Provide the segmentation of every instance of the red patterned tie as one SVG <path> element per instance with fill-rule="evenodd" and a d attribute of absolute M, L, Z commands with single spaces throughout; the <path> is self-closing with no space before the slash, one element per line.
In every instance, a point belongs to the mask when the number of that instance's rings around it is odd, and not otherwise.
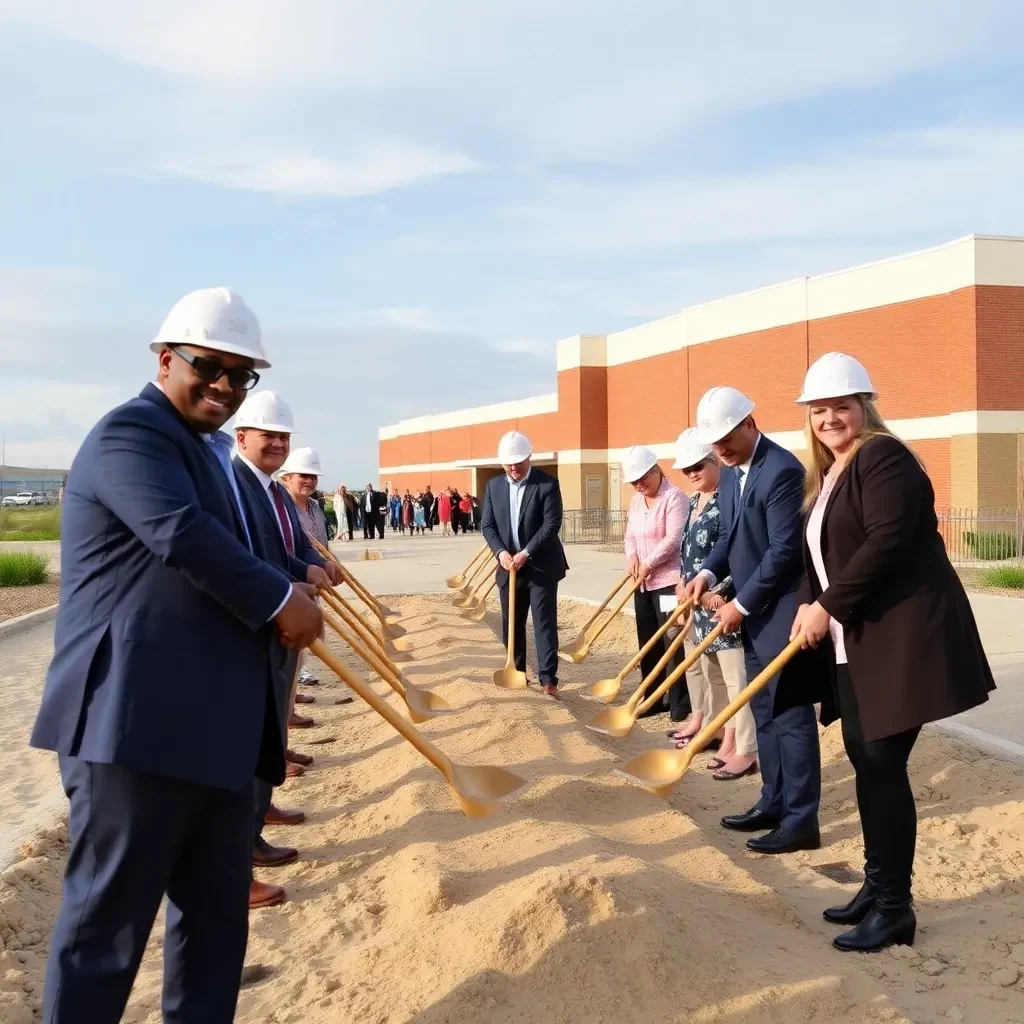
<path fill-rule="evenodd" d="M 295 551 L 294 538 L 290 521 L 284 503 L 279 483 L 271 482 L 271 489 L 275 506 L 283 534 L 286 550 L 290 555 L 294 555 Z"/>

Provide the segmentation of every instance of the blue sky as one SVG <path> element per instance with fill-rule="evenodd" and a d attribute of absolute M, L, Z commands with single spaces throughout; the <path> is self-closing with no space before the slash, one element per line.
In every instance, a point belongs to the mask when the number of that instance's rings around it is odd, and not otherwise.
<path fill-rule="evenodd" d="M 96 417 L 137 391 L 153 371 L 147 345 L 171 303 L 191 288 L 223 284 L 240 291 L 261 319 L 274 366 L 264 377 L 296 408 L 300 442 L 320 449 L 328 485 L 363 482 L 376 467 L 376 428 L 396 419 L 552 391 L 556 339 L 578 332 L 604 333 L 745 289 L 896 254 L 972 232 L 1024 234 L 1024 73 L 1019 56 L 1024 6 L 1010 2 L 730 3 L 721 10 L 677 2 L 398 0 L 247 0 L 90 0 L 0 0 L 0 424 L 10 464 L 66 465 Z"/>

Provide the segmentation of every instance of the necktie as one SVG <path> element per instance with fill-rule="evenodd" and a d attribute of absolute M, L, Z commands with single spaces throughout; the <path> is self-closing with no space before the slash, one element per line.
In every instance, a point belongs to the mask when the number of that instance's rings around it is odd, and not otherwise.
<path fill-rule="evenodd" d="M 741 468 L 737 468 L 736 473 L 736 493 L 734 517 L 734 522 L 738 521 L 741 509 L 743 492 L 742 487 L 742 482 L 746 472 Z"/>
<path fill-rule="evenodd" d="M 294 555 L 295 551 L 294 536 L 282 495 L 280 485 L 275 482 L 271 482 L 271 490 L 275 507 L 282 530 L 286 550 L 289 555 Z"/>

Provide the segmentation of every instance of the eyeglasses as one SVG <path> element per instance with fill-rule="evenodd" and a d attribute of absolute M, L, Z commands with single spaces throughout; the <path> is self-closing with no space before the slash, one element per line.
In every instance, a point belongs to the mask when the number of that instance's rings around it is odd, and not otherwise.
<path fill-rule="evenodd" d="M 246 367 L 227 368 L 217 359 L 199 356 L 171 347 L 171 351 L 191 366 L 197 377 L 206 383 L 216 383 L 222 376 L 226 377 L 231 388 L 237 390 L 250 390 L 259 382 L 260 374 Z"/>

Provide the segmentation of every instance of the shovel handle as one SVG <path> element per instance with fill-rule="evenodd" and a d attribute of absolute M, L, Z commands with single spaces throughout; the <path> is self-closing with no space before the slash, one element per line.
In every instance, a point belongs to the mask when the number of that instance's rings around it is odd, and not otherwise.
<path fill-rule="evenodd" d="M 719 623 L 684 659 L 662 683 L 639 707 L 639 713 L 645 712 L 671 688 L 697 660 L 715 641 L 724 632 L 724 623 Z"/>
<path fill-rule="evenodd" d="M 458 575 L 465 577 L 476 564 L 480 558 L 490 550 L 488 545 L 485 543 L 477 551 L 462 571 Z"/>
<path fill-rule="evenodd" d="M 627 581 L 632 579 L 629 573 L 625 573 L 619 580 L 584 625 L 581 630 L 581 635 L 585 635 L 587 631 L 597 620 L 602 612 L 615 596 Z"/>
<path fill-rule="evenodd" d="M 483 559 L 474 569 L 472 573 L 467 579 L 462 590 L 473 588 L 471 594 L 482 585 L 486 578 L 486 571 L 488 567 L 488 562 Z M 473 583 L 479 579 L 479 582 Z M 485 574 L 482 577 L 481 573 Z"/>
<path fill-rule="evenodd" d="M 311 539 L 314 547 L 322 557 L 329 559 L 337 565 L 342 574 L 344 580 L 353 592 L 381 621 L 382 627 L 384 623 L 384 617 L 377 601 L 330 550 L 315 539 Z"/>
<path fill-rule="evenodd" d="M 622 610 L 625 605 L 630 599 L 641 584 L 640 581 L 630 578 L 631 582 L 622 597 L 612 609 L 610 613 L 598 626 L 591 635 L 586 632 L 586 626 L 584 631 L 585 641 L 588 647 L 593 645 L 607 627 Z"/>
<path fill-rule="evenodd" d="M 322 641 L 315 640 L 308 649 L 423 755 L 450 783 L 453 775 L 452 764 L 448 757 L 414 726 L 404 720 L 389 704 L 376 694 L 367 682 L 348 670 L 340 660 L 330 652 Z"/>
<path fill-rule="evenodd" d="M 800 633 L 715 717 L 686 745 L 686 752 L 693 751 L 692 756 L 696 756 L 715 736 L 757 693 L 766 688 L 777 673 L 799 652 L 806 642 L 804 636 Z"/>
<path fill-rule="evenodd" d="M 661 626 L 630 660 L 624 668 L 620 671 L 619 676 L 620 681 L 624 679 L 640 664 L 642 660 L 675 623 L 679 617 L 692 603 L 692 599 L 687 599 L 676 607 Z"/>
<path fill-rule="evenodd" d="M 683 644 L 692 626 L 693 617 L 692 611 L 680 631 L 678 636 L 674 638 L 656 665 L 641 682 L 628 701 L 627 706 L 633 709 L 637 708 L 644 699 L 644 694 L 651 683 L 662 671 Z"/>
<path fill-rule="evenodd" d="M 514 667 L 514 650 L 515 616 L 516 571 L 514 567 L 508 571 L 508 586 L 509 590 L 508 605 L 508 625 L 506 669 Z"/>
<path fill-rule="evenodd" d="M 322 587 L 320 592 L 324 599 L 359 636 L 363 642 L 374 648 L 380 648 L 383 652 L 383 641 L 377 638 L 362 621 L 360 617 L 351 607 L 345 599 L 332 590 Z"/>
<path fill-rule="evenodd" d="M 327 622 L 338 635 L 352 650 L 363 661 L 374 671 L 401 697 L 405 698 L 405 689 L 396 673 L 392 671 L 389 667 L 368 648 L 361 643 L 331 611 L 325 609 L 324 617 Z"/>

